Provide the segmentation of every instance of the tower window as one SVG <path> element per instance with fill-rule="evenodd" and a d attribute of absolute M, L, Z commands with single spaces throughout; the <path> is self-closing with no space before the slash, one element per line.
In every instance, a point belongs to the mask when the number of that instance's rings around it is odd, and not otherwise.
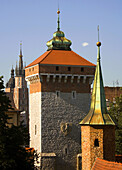
<path fill-rule="evenodd" d="M 94 144 L 95 147 L 99 147 L 99 143 L 98 139 L 95 139 Z"/>
<path fill-rule="evenodd" d="M 65 153 L 67 156 L 68 151 L 66 147 L 65 149 Z"/>
<path fill-rule="evenodd" d="M 83 66 L 82 68 L 81 66 L 81 72 L 85 71 L 84 70 Z"/>
<path fill-rule="evenodd" d="M 72 99 L 76 99 L 76 91 L 72 91 Z"/>
<path fill-rule="evenodd" d="M 35 125 L 35 136 L 37 133 L 37 125 Z"/>
<path fill-rule="evenodd" d="M 59 97 L 60 97 L 60 91 L 56 91 L 56 96 Z"/>
<path fill-rule="evenodd" d="M 58 65 L 57 67 L 56 65 L 56 71 L 60 70 L 59 69 Z"/>
<path fill-rule="evenodd" d="M 68 71 L 71 71 L 71 67 L 68 67 Z"/>

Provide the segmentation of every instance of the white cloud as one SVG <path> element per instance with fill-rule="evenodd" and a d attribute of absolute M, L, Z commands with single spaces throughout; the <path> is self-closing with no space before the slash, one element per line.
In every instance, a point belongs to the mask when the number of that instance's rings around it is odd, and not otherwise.
<path fill-rule="evenodd" d="M 85 43 L 82 43 L 83 48 L 84 47 L 89 45 L 88 42 L 83 42 Z"/>

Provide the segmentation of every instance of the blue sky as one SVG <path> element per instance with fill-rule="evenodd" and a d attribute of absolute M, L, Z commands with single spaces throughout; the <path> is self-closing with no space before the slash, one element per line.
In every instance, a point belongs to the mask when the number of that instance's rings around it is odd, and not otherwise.
<path fill-rule="evenodd" d="M 101 51 L 101 59 L 102 69 L 104 80 L 104 85 L 112 86 L 114 81 L 114 85 L 117 85 L 116 81 L 118 80 L 120 86 L 122 86 L 122 54 L 121 50 L 122 46 L 122 0 L 104 0 L 100 1 L 96 0 L 4 0 L 0 0 L 0 75 L 3 75 L 5 82 L 10 78 L 10 71 L 13 64 L 15 68 L 16 62 L 19 58 L 19 45 L 21 40 L 23 43 L 23 55 L 27 65 L 38 57 L 42 54 L 47 50 L 46 42 L 52 38 L 53 34 L 56 30 L 57 26 L 57 12 L 58 4 L 59 2 L 60 12 L 61 30 L 64 31 L 66 37 L 72 41 L 72 50 L 79 54 L 83 57 L 92 62 L 96 65 L 97 55 L 97 49 L 96 45 L 97 39 L 97 24 L 100 28 L 100 41 L 102 42 Z M 86 42 L 86 46 L 82 45 Z"/>

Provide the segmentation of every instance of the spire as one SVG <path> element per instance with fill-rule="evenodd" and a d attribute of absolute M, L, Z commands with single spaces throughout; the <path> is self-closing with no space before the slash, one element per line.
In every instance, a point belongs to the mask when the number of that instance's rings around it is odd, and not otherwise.
<path fill-rule="evenodd" d="M 11 74 L 11 78 L 14 78 L 14 71 L 13 66 L 12 64 Z"/>
<path fill-rule="evenodd" d="M 20 56 L 22 56 L 22 41 L 20 44 Z"/>
<path fill-rule="evenodd" d="M 60 12 L 58 7 L 57 15 L 58 13 L 58 19 L 57 23 L 58 23 L 57 31 L 53 33 L 53 38 L 46 43 L 46 44 L 48 48 L 47 50 L 65 50 L 70 51 L 71 50 L 70 45 L 71 47 L 72 42 L 66 38 L 64 32 L 60 30 L 60 23 L 59 16 Z"/>
<path fill-rule="evenodd" d="M 19 62 L 19 74 L 21 75 L 23 68 L 23 63 L 22 56 L 23 58 L 22 53 L 22 41 L 20 44 L 20 49 Z"/>
<path fill-rule="evenodd" d="M 60 12 L 58 7 L 57 15 L 58 13 L 58 19 L 57 23 L 58 23 L 57 31 L 60 31 L 60 23 L 59 16 Z"/>
<path fill-rule="evenodd" d="M 97 60 L 97 64 L 95 74 L 93 89 L 92 95 L 91 104 L 89 112 L 85 118 L 79 123 L 82 125 L 86 124 L 93 125 L 115 125 L 115 124 L 111 118 L 107 110 L 106 103 L 105 95 L 104 90 L 102 74 L 101 68 L 100 57 L 100 50 L 101 42 L 99 42 L 99 25 L 98 27 L 98 42 L 96 44 L 98 48 Z"/>
<path fill-rule="evenodd" d="M 16 62 L 16 66 L 15 70 L 16 76 L 18 75 L 18 71 L 17 60 Z"/>

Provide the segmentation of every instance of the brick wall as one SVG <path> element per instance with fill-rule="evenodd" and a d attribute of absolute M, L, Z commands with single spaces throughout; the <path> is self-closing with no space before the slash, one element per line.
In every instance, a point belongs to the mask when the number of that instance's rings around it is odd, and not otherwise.
<path fill-rule="evenodd" d="M 115 127 L 113 126 L 106 126 L 102 125 L 104 126 L 83 126 L 81 127 L 82 141 L 82 170 L 90 170 L 93 165 L 94 162 L 97 157 L 103 159 L 113 161 L 115 161 Z M 98 140 L 99 145 L 95 146 L 95 140 Z"/>

